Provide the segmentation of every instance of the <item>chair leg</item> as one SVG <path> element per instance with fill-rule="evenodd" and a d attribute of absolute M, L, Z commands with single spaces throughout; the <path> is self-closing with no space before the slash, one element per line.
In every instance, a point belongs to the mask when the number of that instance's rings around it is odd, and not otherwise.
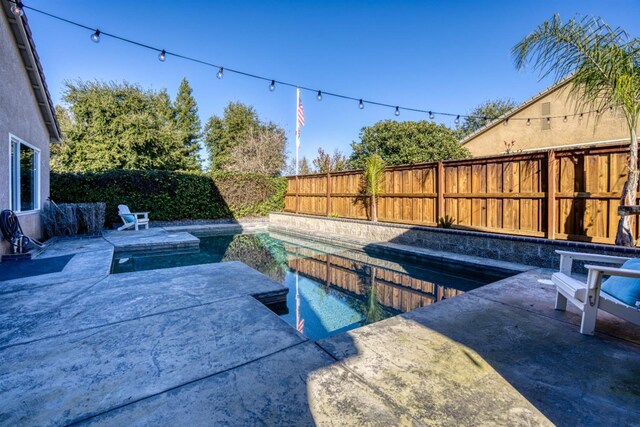
<path fill-rule="evenodd" d="M 580 333 L 587 335 L 594 335 L 595 327 L 597 316 L 598 309 L 597 306 L 591 306 L 589 303 L 585 304 L 580 327 Z"/>
<path fill-rule="evenodd" d="M 556 293 L 555 309 L 557 310 L 564 311 L 566 310 L 567 302 L 567 298 L 559 292 Z"/>
<path fill-rule="evenodd" d="M 138 231 L 139 229 L 137 221 L 135 224 L 135 231 Z"/>

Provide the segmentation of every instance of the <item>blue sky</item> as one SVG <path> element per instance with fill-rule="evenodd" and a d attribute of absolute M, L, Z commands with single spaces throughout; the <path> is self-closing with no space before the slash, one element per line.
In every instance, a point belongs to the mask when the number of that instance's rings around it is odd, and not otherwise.
<path fill-rule="evenodd" d="M 601 16 L 614 26 L 622 26 L 633 36 L 640 37 L 640 1 L 539 0 L 527 1 L 253 1 L 140 1 L 131 2 L 59 0 L 24 0 L 25 4 L 125 37 L 211 62 L 276 79 L 361 98 L 422 109 L 464 114 L 480 103 L 490 98 L 509 97 L 521 102 L 548 86 L 552 81 L 539 81 L 533 70 L 515 71 L 510 53 L 512 46 L 540 23 L 557 11 L 564 20 L 580 14 Z M 58 22 L 33 12 L 27 12 L 54 102 L 59 103 L 64 81 L 77 79 L 124 80 L 154 89 L 166 88 L 173 97 L 182 78 L 186 77 L 193 87 L 203 124 L 211 114 L 221 115 L 228 101 L 240 101 L 254 106 L 262 119 L 274 121 L 287 131 L 289 151 L 293 155 L 295 122 L 295 89 L 281 87 L 270 93 L 268 83 L 226 73 L 221 81 L 215 77 L 216 70 L 170 57 L 162 64 L 155 53 L 104 37 L 97 45 L 89 40 L 90 32 Z M 303 93 L 306 123 L 302 133 L 301 156 L 314 157 L 319 146 L 331 151 L 337 148 L 348 154 L 362 127 L 384 119 L 407 120 L 428 119 L 423 114 L 404 112 L 397 119 L 390 109 L 372 106 L 359 110 L 356 102 L 325 98 L 319 103 L 314 94 Z M 451 119 L 436 116 L 436 121 L 452 125 Z"/>

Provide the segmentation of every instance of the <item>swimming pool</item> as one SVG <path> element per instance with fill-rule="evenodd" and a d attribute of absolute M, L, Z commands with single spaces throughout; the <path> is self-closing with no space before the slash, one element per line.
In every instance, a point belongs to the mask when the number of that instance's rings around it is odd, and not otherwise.
<path fill-rule="evenodd" d="M 279 233 L 268 233 L 221 235 L 199 235 L 201 248 L 189 250 L 114 254 L 112 274 L 136 271 L 230 261 L 241 261 L 289 288 L 286 309 L 279 313 L 282 318 L 313 341 L 337 334 L 458 295 L 481 286 L 515 274 L 503 271 L 439 261 L 417 261 L 366 250 L 349 249 Z"/>

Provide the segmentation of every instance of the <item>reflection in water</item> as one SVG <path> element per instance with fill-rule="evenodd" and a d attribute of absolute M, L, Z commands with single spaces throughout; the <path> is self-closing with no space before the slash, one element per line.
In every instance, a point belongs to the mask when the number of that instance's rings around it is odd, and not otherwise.
<path fill-rule="evenodd" d="M 280 315 L 284 320 L 311 339 L 317 340 L 445 299 L 507 276 L 482 270 L 469 270 L 454 264 L 439 262 L 412 262 L 387 256 L 371 256 L 362 251 L 341 248 L 279 234 L 252 234 L 219 236 L 201 236 L 200 250 L 188 252 L 154 252 L 116 255 L 112 268 L 114 273 L 230 261 L 241 261 L 291 289 L 287 297 L 288 312 Z"/>

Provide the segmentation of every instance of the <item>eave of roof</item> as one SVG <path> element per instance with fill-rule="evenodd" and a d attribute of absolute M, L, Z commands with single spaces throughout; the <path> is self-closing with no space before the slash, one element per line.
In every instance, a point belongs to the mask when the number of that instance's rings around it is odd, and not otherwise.
<path fill-rule="evenodd" d="M 20 18 L 11 12 L 11 2 L 2 2 L 4 11 L 9 23 L 9 27 L 14 35 L 16 43 L 31 83 L 34 94 L 52 142 L 60 142 L 62 134 L 55 112 L 55 108 L 50 95 L 41 63 L 35 47 L 35 45 L 26 15 L 24 13 Z"/>
<path fill-rule="evenodd" d="M 516 114 L 547 95 L 559 89 L 567 84 L 572 80 L 574 76 L 570 75 L 547 88 L 497 118 L 460 140 L 461 145 L 466 144 L 477 136 L 502 123 L 506 119 Z"/>

